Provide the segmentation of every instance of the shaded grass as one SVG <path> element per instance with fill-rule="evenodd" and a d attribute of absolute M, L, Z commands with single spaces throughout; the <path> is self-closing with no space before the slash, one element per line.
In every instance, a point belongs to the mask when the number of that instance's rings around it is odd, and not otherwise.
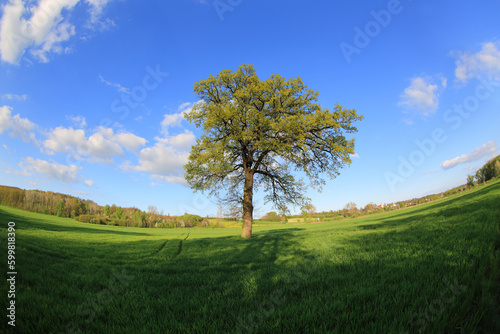
<path fill-rule="evenodd" d="M 16 266 L 18 271 L 16 289 L 16 329 L 21 332 L 56 333 L 190 332 L 194 333 L 235 332 L 266 332 L 396 333 L 407 332 L 450 333 L 494 333 L 498 331 L 498 261 L 500 210 L 500 183 L 496 182 L 471 192 L 445 200 L 390 213 L 331 223 L 303 225 L 286 224 L 254 227 L 254 237 L 249 240 L 239 239 L 240 229 L 144 229 L 82 224 L 72 220 L 37 214 L 0 206 L 2 234 L 1 249 L 6 250 L 6 227 L 8 220 L 16 223 Z M 2 305 L 7 305 L 6 293 L 2 293 Z M 6 323 L 2 322 L 1 332 L 8 328 Z"/>

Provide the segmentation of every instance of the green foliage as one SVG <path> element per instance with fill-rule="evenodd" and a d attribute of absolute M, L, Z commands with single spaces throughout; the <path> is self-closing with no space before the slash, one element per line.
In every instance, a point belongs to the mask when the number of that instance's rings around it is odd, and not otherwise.
<path fill-rule="evenodd" d="M 480 184 L 488 181 L 500 176 L 500 155 L 490 160 L 481 168 L 476 172 L 475 177 L 478 183 Z M 468 176 L 467 183 L 469 186 L 469 180 L 470 176 Z"/>
<path fill-rule="evenodd" d="M 106 216 L 110 216 L 110 207 L 109 205 L 105 205 L 104 210 L 105 217 Z"/>
<path fill-rule="evenodd" d="M 134 212 L 133 220 L 137 223 L 142 223 L 141 212 L 142 211 L 138 210 Z"/>
<path fill-rule="evenodd" d="M 203 130 L 203 134 L 192 148 L 188 162 L 185 166 L 186 180 L 195 191 L 208 191 L 210 195 L 222 196 L 229 202 L 243 204 L 243 221 L 251 221 L 253 209 L 252 199 L 254 187 L 262 187 L 266 194 L 265 201 L 271 201 L 280 212 L 289 204 L 303 206 L 306 199 L 302 196 L 305 192 L 304 184 L 291 173 L 292 168 L 300 170 L 309 178 L 312 186 L 321 186 L 324 182 L 323 175 L 333 178 L 339 174 L 339 169 L 351 163 L 350 155 L 354 153 L 354 139 L 349 139 L 345 136 L 358 131 L 352 124 L 363 119 L 355 110 L 346 109 L 337 104 L 330 110 L 323 108 L 317 102 L 319 93 L 310 89 L 298 78 L 288 80 L 275 73 L 265 80 L 259 79 L 253 66 L 244 64 L 235 72 L 224 70 L 215 77 L 211 76 L 194 84 L 194 91 L 201 100 L 191 111 L 185 114 L 187 120 Z"/>
<path fill-rule="evenodd" d="M 265 216 L 264 215 L 261 219 L 265 221 L 270 221 L 277 222 L 282 221 L 282 217 L 281 217 L 274 211 L 270 211 L 272 212 L 268 212 Z"/>
<path fill-rule="evenodd" d="M 178 217 L 178 219 L 179 221 L 184 223 L 185 227 L 191 227 L 195 226 L 203 221 L 203 218 L 197 215 L 195 215 L 186 213 L 182 216 Z"/>
<path fill-rule="evenodd" d="M 122 208 L 118 206 L 116 209 L 115 213 L 115 217 L 119 219 L 121 219 L 125 218 L 123 211 L 123 209 Z"/>
<path fill-rule="evenodd" d="M 468 175 L 467 179 L 467 183 L 466 183 L 468 187 L 473 187 L 474 185 L 474 176 L 472 175 Z"/>

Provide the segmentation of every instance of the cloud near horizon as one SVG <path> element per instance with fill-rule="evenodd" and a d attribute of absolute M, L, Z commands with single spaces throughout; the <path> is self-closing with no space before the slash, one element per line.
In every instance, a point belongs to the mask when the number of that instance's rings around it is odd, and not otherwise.
<path fill-rule="evenodd" d="M 53 162 L 49 162 L 45 160 L 35 159 L 31 157 L 26 157 L 24 161 L 19 164 L 21 168 L 25 173 L 34 172 L 42 175 L 50 179 L 59 181 L 65 183 L 76 183 L 80 182 L 82 178 L 79 174 L 81 167 L 74 165 L 65 165 Z"/>
<path fill-rule="evenodd" d="M 452 168 L 458 165 L 482 159 L 482 158 L 490 156 L 497 152 L 497 144 L 493 141 L 489 141 L 489 142 L 475 149 L 467 154 L 462 154 L 461 156 L 453 158 L 454 159 L 444 161 L 440 166 L 445 170 Z"/>

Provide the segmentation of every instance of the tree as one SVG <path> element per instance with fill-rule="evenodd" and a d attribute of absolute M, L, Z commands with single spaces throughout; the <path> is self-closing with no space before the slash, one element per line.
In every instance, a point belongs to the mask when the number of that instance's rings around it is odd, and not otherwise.
<path fill-rule="evenodd" d="M 474 176 L 472 175 L 468 175 L 467 180 L 467 185 L 469 188 L 474 186 Z"/>
<path fill-rule="evenodd" d="M 356 203 L 352 202 L 350 202 L 346 204 L 344 208 L 349 212 L 351 213 L 355 213 L 357 210 L 357 208 Z"/>
<path fill-rule="evenodd" d="M 270 211 L 272 212 L 265 213 L 267 214 L 262 217 L 262 220 L 267 221 L 280 221 L 281 219 L 281 217 L 274 211 Z"/>
<path fill-rule="evenodd" d="M 323 175 L 335 178 L 343 166 L 351 163 L 350 155 L 354 153 L 354 139 L 347 139 L 344 135 L 357 132 L 352 123 L 362 119 L 354 109 L 346 109 L 337 104 L 332 111 L 323 108 L 317 103 L 319 92 L 311 90 L 298 78 L 288 80 L 274 73 L 266 80 L 259 79 L 253 66 L 243 64 L 237 71 L 223 70 L 216 76 L 209 77 L 194 84 L 194 91 L 201 100 L 184 116 L 187 120 L 203 130 L 203 134 L 192 148 L 185 169 L 185 178 L 194 191 L 208 191 L 210 195 L 222 198 L 228 202 L 240 203 L 243 208 L 243 219 L 242 238 L 250 238 L 252 233 L 253 209 L 253 189 L 261 186 L 266 194 L 265 202 L 271 201 L 279 211 L 288 204 L 301 207 L 306 201 L 304 183 L 292 174 L 292 168 L 303 171 L 311 182 L 311 186 L 320 188 L 325 183 Z"/>
<path fill-rule="evenodd" d="M 137 224 L 138 226 L 142 226 L 141 210 L 137 210 L 134 212 L 133 219 Z"/>
<path fill-rule="evenodd" d="M 157 217 L 159 214 L 159 212 L 156 206 L 150 205 L 149 205 L 147 209 L 147 220 L 149 227 L 153 227 L 154 225 L 157 221 Z"/>
<path fill-rule="evenodd" d="M 305 211 L 307 213 L 308 219 L 311 219 L 313 214 L 317 213 L 316 212 L 316 208 L 312 203 L 308 203 L 304 206 L 303 211 Z"/>
<path fill-rule="evenodd" d="M 116 206 L 115 217 L 118 219 L 124 219 L 125 217 L 123 210 L 119 205 L 117 208 Z"/>
<path fill-rule="evenodd" d="M 373 211 L 376 210 L 377 206 L 375 203 L 371 202 L 371 203 L 366 204 L 364 208 L 364 211 L 368 213 Z"/>
<path fill-rule="evenodd" d="M 475 177 L 478 183 L 479 184 L 483 183 L 485 180 L 485 176 L 484 169 L 482 168 L 480 169 L 476 172 L 476 173 Z"/>
<path fill-rule="evenodd" d="M 110 214 L 110 207 L 109 205 L 105 205 L 104 210 L 104 212 L 105 216 L 109 216 Z"/>

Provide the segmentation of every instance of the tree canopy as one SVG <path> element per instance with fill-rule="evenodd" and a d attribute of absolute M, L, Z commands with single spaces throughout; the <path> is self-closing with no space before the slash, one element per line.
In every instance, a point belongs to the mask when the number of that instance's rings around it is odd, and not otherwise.
<path fill-rule="evenodd" d="M 210 195 L 218 196 L 226 201 L 240 203 L 243 208 L 243 226 L 242 237 L 250 238 L 253 216 L 253 191 L 255 187 L 263 188 L 266 194 L 265 201 L 271 201 L 278 210 L 283 211 L 288 205 L 301 206 L 305 204 L 305 184 L 293 174 L 293 170 L 305 173 L 313 187 L 320 187 L 325 183 L 324 175 L 334 179 L 342 167 L 351 163 L 350 155 L 354 153 L 355 141 L 344 136 L 358 131 L 352 124 L 362 119 L 354 109 L 345 109 L 337 103 L 331 111 L 323 108 L 317 102 L 319 93 L 308 88 L 300 78 L 287 79 L 277 74 L 272 74 L 265 80 L 260 80 L 253 65 L 242 64 L 237 71 L 223 70 L 216 76 L 211 76 L 194 84 L 194 91 L 201 100 L 184 116 L 187 120 L 203 130 L 203 134 L 192 148 L 185 169 L 186 180 L 195 191 L 208 191 Z"/>

